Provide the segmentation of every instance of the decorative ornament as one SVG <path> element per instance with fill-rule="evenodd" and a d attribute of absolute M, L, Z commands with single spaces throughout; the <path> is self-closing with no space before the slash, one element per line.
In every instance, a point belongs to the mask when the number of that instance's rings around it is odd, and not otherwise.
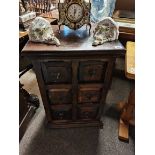
<path fill-rule="evenodd" d="M 110 17 L 105 17 L 103 20 L 98 23 L 95 29 L 93 37 L 93 41 L 92 45 L 95 46 L 100 45 L 106 42 L 111 41 L 117 40 L 119 35 L 119 27 L 115 21 Z"/>
<path fill-rule="evenodd" d="M 51 26 L 49 21 L 41 17 L 36 17 L 31 24 L 29 28 L 29 40 L 33 42 L 38 42 L 50 44 L 56 44 L 58 47 L 60 44 L 59 40 L 55 37 Z"/>
<path fill-rule="evenodd" d="M 91 5 L 90 0 L 86 2 L 85 0 L 59 0 L 58 6 L 59 16 L 59 31 L 61 26 L 61 25 L 65 25 L 74 30 L 78 29 L 84 25 L 84 24 L 89 25 L 89 31 L 90 33 L 91 26 L 90 21 L 90 17 Z"/>

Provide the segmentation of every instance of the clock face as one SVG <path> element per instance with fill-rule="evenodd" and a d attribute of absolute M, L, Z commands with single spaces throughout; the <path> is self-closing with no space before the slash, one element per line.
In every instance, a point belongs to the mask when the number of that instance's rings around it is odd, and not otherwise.
<path fill-rule="evenodd" d="M 83 7 L 80 5 L 76 3 L 74 3 L 70 5 L 69 6 L 67 10 L 67 16 L 68 20 L 72 21 L 73 22 L 78 22 L 82 19 L 83 15 Z"/>
<path fill-rule="evenodd" d="M 90 0 L 88 2 L 85 0 L 59 0 L 58 6 L 59 14 L 59 19 L 58 23 L 59 27 L 59 29 L 61 25 L 65 25 L 69 27 L 70 28 L 75 30 L 80 28 L 85 24 L 89 25 L 91 28 L 90 19 L 91 5 Z"/>

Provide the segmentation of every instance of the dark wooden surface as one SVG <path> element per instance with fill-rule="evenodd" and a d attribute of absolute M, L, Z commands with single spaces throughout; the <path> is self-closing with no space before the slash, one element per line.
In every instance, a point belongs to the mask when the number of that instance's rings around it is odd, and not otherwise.
<path fill-rule="evenodd" d="M 116 0 L 115 9 L 116 10 L 124 10 L 135 11 L 135 0 L 124 0 L 126 1 L 122 0 Z"/>
<path fill-rule="evenodd" d="M 125 55 L 125 49 L 119 41 L 115 41 L 104 44 L 96 47 L 92 46 L 92 38 L 93 32 L 89 37 L 89 33 L 85 26 L 80 29 L 75 31 L 65 27 L 61 31 L 59 35 L 58 31 L 58 25 L 52 26 L 55 34 L 62 44 L 58 47 L 55 45 L 47 45 L 45 44 L 28 42 L 23 49 L 22 54 L 27 57 L 32 61 L 38 82 L 46 114 L 47 121 L 48 125 L 52 128 L 79 127 L 90 126 L 95 126 L 102 127 L 102 123 L 100 120 L 104 106 L 106 97 L 112 78 L 112 74 L 116 58 Z"/>
<path fill-rule="evenodd" d="M 112 54 L 113 56 L 113 51 L 115 51 L 115 55 L 119 54 L 119 55 L 123 54 L 124 55 L 125 53 L 119 51 L 123 51 L 125 50 L 121 43 L 118 41 L 109 42 L 102 45 L 96 46 L 97 47 L 92 46 L 93 34 L 94 26 L 92 26 L 91 33 L 90 37 L 89 35 L 89 31 L 85 29 L 87 28 L 84 26 L 80 29 L 75 31 L 70 29 L 65 26 L 62 27 L 61 30 L 60 34 L 59 34 L 57 25 L 52 25 L 52 27 L 56 37 L 60 40 L 61 45 L 58 47 L 55 45 L 49 45 L 38 43 L 33 43 L 29 41 L 23 49 L 23 55 L 30 55 L 34 54 L 41 55 L 55 54 L 60 56 L 60 54 L 67 54 L 71 53 L 73 56 L 74 52 L 77 56 L 77 54 L 86 55 L 87 53 L 92 54 L 96 53 L 103 55 L 108 54 L 108 55 Z"/>

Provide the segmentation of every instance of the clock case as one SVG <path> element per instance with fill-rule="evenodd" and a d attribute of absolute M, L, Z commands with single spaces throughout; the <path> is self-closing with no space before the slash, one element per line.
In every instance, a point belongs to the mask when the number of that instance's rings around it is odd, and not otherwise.
<path fill-rule="evenodd" d="M 83 0 L 64 0 L 63 2 L 59 0 L 58 7 L 59 15 L 59 19 L 58 23 L 59 27 L 59 31 L 60 33 L 60 29 L 61 25 L 65 25 L 74 30 L 81 28 L 82 26 L 86 24 L 86 29 L 89 24 L 89 34 L 90 32 L 91 26 L 90 19 L 91 5 L 90 0 L 88 1 L 90 2 L 86 2 Z M 75 22 L 71 21 L 67 16 L 67 13 L 68 9 L 72 4 L 76 4 L 80 5 L 83 9 L 83 15 L 81 19 Z"/>

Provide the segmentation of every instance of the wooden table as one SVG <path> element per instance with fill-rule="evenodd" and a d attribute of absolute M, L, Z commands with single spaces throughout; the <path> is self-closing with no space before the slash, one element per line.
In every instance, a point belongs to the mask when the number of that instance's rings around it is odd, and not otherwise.
<path fill-rule="evenodd" d="M 112 73 L 114 66 L 116 58 L 125 55 L 125 49 L 122 44 L 118 41 L 109 42 L 102 45 L 96 47 L 92 46 L 92 38 L 94 27 L 92 27 L 91 32 L 91 36 L 85 26 L 80 29 L 75 31 L 70 29 L 66 27 L 61 27 L 61 31 L 59 35 L 58 30 L 58 26 L 53 25 L 52 27 L 55 34 L 60 41 L 61 45 L 59 47 L 55 45 L 49 45 L 38 43 L 28 42 L 22 51 L 22 55 L 28 57 L 32 61 L 36 75 L 46 114 L 47 124 L 52 128 L 80 127 L 95 126 L 102 127 L 103 125 L 100 119 L 103 109 L 105 102 L 106 97 L 112 78 Z"/>
<path fill-rule="evenodd" d="M 127 141 L 129 140 L 129 124 L 135 125 L 134 124 L 134 117 L 135 101 L 135 89 L 132 89 L 130 93 L 128 98 L 128 102 L 126 103 L 121 103 L 122 105 L 122 111 L 119 124 L 119 139 Z M 126 49 L 127 49 L 125 63 L 125 73 L 127 78 L 134 80 L 135 78 L 135 42 L 127 42 Z"/>

